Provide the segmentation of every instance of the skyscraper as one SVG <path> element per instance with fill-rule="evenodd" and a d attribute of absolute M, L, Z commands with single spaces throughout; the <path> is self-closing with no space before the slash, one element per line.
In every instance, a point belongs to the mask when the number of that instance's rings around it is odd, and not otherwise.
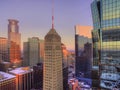
<path fill-rule="evenodd" d="M 62 55 L 61 42 L 61 38 L 55 30 L 53 27 L 47 34 L 45 37 L 45 53 L 44 68 L 44 83 L 43 90 L 63 90 L 63 80 L 62 65 Z"/>
<path fill-rule="evenodd" d="M 94 51 L 93 64 L 94 66 L 92 67 L 98 67 L 99 84 L 100 88 L 109 90 L 113 90 L 115 88 L 120 89 L 120 59 L 119 61 L 120 55 L 120 20 L 120 0 L 94 0 L 91 5 L 93 21 L 94 28 L 92 33 L 93 35 L 93 43 Z"/>
<path fill-rule="evenodd" d="M 44 57 L 44 40 L 41 40 L 40 38 L 40 63 L 43 63 Z"/>
<path fill-rule="evenodd" d="M 85 72 L 86 70 L 85 74 L 85 78 L 86 77 L 91 79 L 91 75 L 92 65 L 92 61 L 93 57 L 92 59 L 93 55 L 92 57 L 93 53 L 92 55 L 93 52 L 92 47 L 92 43 L 87 42 L 87 43 L 84 44 L 84 52 L 86 59 L 85 67 L 86 65 L 85 69 L 86 68 Z"/>
<path fill-rule="evenodd" d="M 1 37 L 0 38 L 0 60 L 4 61 L 8 61 L 9 58 L 8 53 L 8 42 L 7 38 Z"/>
<path fill-rule="evenodd" d="M 68 86 L 68 67 L 63 64 L 63 90 L 68 90 L 69 89 Z"/>
<path fill-rule="evenodd" d="M 21 33 L 20 35 L 19 30 L 18 21 L 13 19 L 9 19 L 8 22 L 9 20 L 8 29 L 8 41 L 9 55 L 9 61 L 12 63 L 20 63 L 21 61 L 20 62 L 21 54 Z"/>
<path fill-rule="evenodd" d="M 34 84 L 33 85 L 35 89 L 43 90 L 43 63 L 38 63 L 37 65 L 33 66 L 33 72 Z"/>
<path fill-rule="evenodd" d="M 91 46 L 92 41 L 90 33 L 92 28 L 93 27 L 87 26 L 82 26 L 76 25 L 75 28 L 75 72 L 77 77 L 81 77 L 90 78 L 91 74 L 90 72 L 91 68 L 92 60 L 92 44 Z"/>
<path fill-rule="evenodd" d="M 61 42 L 61 38 L 54 28 L 54 17 L 52 14 L 52 29 L 50 29 L 50 30 L 45 37 L 45 49 L 44 47 L 45 51 L 45 58 L 43 64 L 43 90 L 63 90 L 63 78 L 62 63 L 62 53 Z M 53 15 L 53 12 L 52 13 Z"/>
<path fill-rule="evenodd" d="M 68 90 L 69 89 L 68 86 L 68 52 L 66 47 L 62 42 L 61 46 L 62 50 L 62 63 L 63 67 L 62 65 L 63 69 L 63 90 Z"/>
<path fill-rule="evenodd" d="M 68 52 L 66 47 L 63 43 L 61 44 L 62 50 L 62 55 L 64 67 L 68 67 Z"/>
<path fill-rule="evenodd" d="M 23 44 L 24 50 L 24 59 L 23 57 L 24 61 L 23 62 L 24 66 L 31 66 L 31 67 L 35 65 L 40 62 L 40 41 L 38 37 L 31 37 L 33 38 L 29 38 L 28 41 L 29 42 L 24 42 L 24 46 Z"/>

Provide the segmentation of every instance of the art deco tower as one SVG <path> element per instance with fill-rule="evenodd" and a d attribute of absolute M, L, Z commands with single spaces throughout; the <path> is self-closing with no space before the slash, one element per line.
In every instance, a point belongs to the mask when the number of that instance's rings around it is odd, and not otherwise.
<path fill-rule="evenodd" d="M 44 75 L 43 80 L 43 90 L 63 90 L 63 78 L 62 74 L 63 76 L 62 67 L 62 53 L 61 42 L 61 38 L 54 28 L 53 19 L 54 19 L 52 15 L 52 28 L 47 34 L 45 37 L 45 56 L 43 68 L 44 69 L 43 74 Z"/>

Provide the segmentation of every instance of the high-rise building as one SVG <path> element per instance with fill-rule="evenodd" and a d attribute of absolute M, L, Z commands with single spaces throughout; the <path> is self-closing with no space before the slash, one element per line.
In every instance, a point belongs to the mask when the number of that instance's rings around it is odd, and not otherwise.
<path fill-rule="evenodd" d="M 44 79 L 43 85 L 44 83 L 43 87 L 43 90 L 63 90 L 63 79 L 62 64 L 62 55 L 61 42 L 61 38 L 57 32 L 56 32 L 54 28 L 52 28 L 47 34 L 45 37 L 45 53 L 44 68 L 43 66 L 44 72 L 44 77 L 43 81 Z"/>
<path fill-rule="evenodd" d="M 70 67 L 72 66 L 70 65 L 75 66 L 75 51 L 72 51 L 68 50 L 68 55 L 67 60 L 68 58 L 67 63 L 68 61 L 68 67 Z M 74 66 L 74 68 L 75 68 L 75 67 Z"/>
<path fill-rule="evenodd" d="M 16 84 L 16 89 L 13 90 L 31 90 L 33 87 L 33 69 L 31 69 L 28 67 L 19 67 L 21 68 L 17 68 L 13 70 L 9 71 L 9 73 L 15 75 L 16 77 L 16 82 L 15 80 Z M 5 90 L 7 90 L 6 88 Z"/>
<path fill-rule="evenodd" d="M 42 61 L 44 58 L 44 52 L 43 48 L 44 50 L 43 45 L 44 47 L 43 43 L 44 44 L 42 40 L 40 41 L 38 37 L 31 37 L 33 38 L 29 38 L 28 41 L 29 42 L 24 42 L 23 49 L 24 53 L 23 51 L 24 55 L 23 60 L 24 58 L 23 65 L 26 66 L 31 66 L 31 67 L 37 64 L 38 63 L 42 62 Z"/>
<path fill-rule="evenodd" d="M 0 71 L 0 90 L 16 90 L 16 83 L 17 85 L 16 80 L 16 76 L 3 72 Z"/>
<path fill-rule="evenodd" d="M 63 90 L 69 90 L 68 83 L 68 67 L 67 67 L 63 65 Z"/>
<path fill-rule="evenodd" d="M 92 27 L 90 26 L 84 26 L 76 25 L 75 28 L 75 73 L 77 77 L 87 78 L 91 78 L 91 73 L 90 71 L 92 67 L 91 68 L 92 64 L 92 47 L 91 43 L 92 43 L 91 35 L 91 31 Z"/>
<path fill-rule="evenodd" d="M 34 84 L 33 85 L 34 89 L 44 90 L 43 89 L 43 63 L 38 63 L 37 65 L 33 66 L 33 72 Z"/>
<path fill-rule="evenodd" d="M 9 19 L 8 22 L 9 20 L 8 29 L 8 41 L 9 55 L 9 61 L 14 64 L 20 64 L 21 62 L 21 33 L 20 35 L 19 30 L 18 21 L 13 19 Z"/>
<path fill-rule="evenodd" d="M 40 63 L 43 63 L 44 59 L 44 40 L 41 40 L 40 38 Z"/>
<path fill-rule="evenodd" d="M 24 42 L 23 45 L 23 61 L 22 65 L 25 66 L 29 66 L 29 43 L 28 42 Z"/>
<path fill-rule="evenodd" d="M 0 38 L 0 60 L 4 61 L 8 61 L 9 58 L 8 53 L 8 42 L 7 38 L 1 37 Z"/>
<path fill-rule="evenodd" d="M 44 44 L 45 56 L 44 54 L 45 59 L 44 57 L 43 68 L 43 90 L 63 90 L 63 75 L 62 60 L 62 53 L 61 42 L 61 38 L 59 34 L 58 34 L 54 28 L 54 14 L 53 16 L 54 12 L 54 8 L 52 8 L 52 27 L 49 32 L 48 32 L 44 38 L 45 39 Z"/>
<path fill-rule="evenodd" d="M 0 71 L 7 72 L 8 72 L 9 67 L 10 69 L 11 63 L 9 62 L 1 61 L 0 64 Z"/>
<path fill-rule="evenodd" d="M 92 59 L 93 55 L 92 57 L 93 54 L 92 45 L 93 44 L 88 42 L 84 44 L 84 52 L 86 60 L 85 65 L 86 66 L 88 67 L 85 67 L 86 71 L 85 69 L 86 73 L 85 71 L 85 77 L 90 78 L 91 80 L 91 75 L 92 65 L 92 61 L 93 57 Z"/>
<path fill-rule="evenodd" d="M 63 71 L 63 90 L 68 90 L 69 89 L 68 86 L 68 52 L 65 45 L 63 43 L 61 44 L 62 52 L 62 57 Z"/>
<path fill-rule="evenodd" d="M 93 60 L 93 68 L 98 68 L 98 71 L 99 81 L 98 81 L 94 79 L 94 82 L 99 82 L 99 85 L 101 89 L 110 90 L 117 89 L 119 90 L 120 88 L 120 59 L 119 61 L 120 55 L 120 0 L 93 0 L 92 4 L 91 5 L 93 21 L 93 24 L 94 26 L 92 34 L 93 34 L 93 49 L 94 53 Z"/>
<path fill-rule="evenodd" d="M 68 67 L 68 52 L 66 47 L 63 43 L 61 44 L 62 50 L 62 55 L 64 67 Z"/>

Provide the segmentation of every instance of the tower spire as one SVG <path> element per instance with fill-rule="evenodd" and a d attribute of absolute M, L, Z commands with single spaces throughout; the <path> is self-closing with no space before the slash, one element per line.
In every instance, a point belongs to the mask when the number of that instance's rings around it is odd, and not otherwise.
<path fill-rule="evenodd" d="M 52 29 L 54 29 L 54 0 L 52 0 Z"/>

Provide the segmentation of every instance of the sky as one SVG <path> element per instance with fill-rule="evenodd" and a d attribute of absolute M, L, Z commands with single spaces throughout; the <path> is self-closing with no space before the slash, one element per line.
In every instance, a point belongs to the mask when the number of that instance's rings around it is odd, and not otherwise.
<path fill-rule="evenodd" d="M 44 39 L 44 37 L 51 28 L 52 19 L 51 21 L 52 13 L 52 0 L 0 0 L 0 37 L 7 37 L 8 25 L 8 19 L 15 19 L 19 21 L 19 31 L 21 34 L 22 39 L 21 37 L 22 42 L 26 42 L 29 37 L 39 37 L 40 39 Z M 74 38 L 75 32 L 74 27 L 75 25 L 92 26 L 92 20 L 90 4 L 91 4 L 92 0 L 54 0 L 54 21 L 55 25 L 54 25 L 57 32 L 58 32 L 62 39 L 62 42 L 66 45 L 67 49 L 74 49 Z"/>

